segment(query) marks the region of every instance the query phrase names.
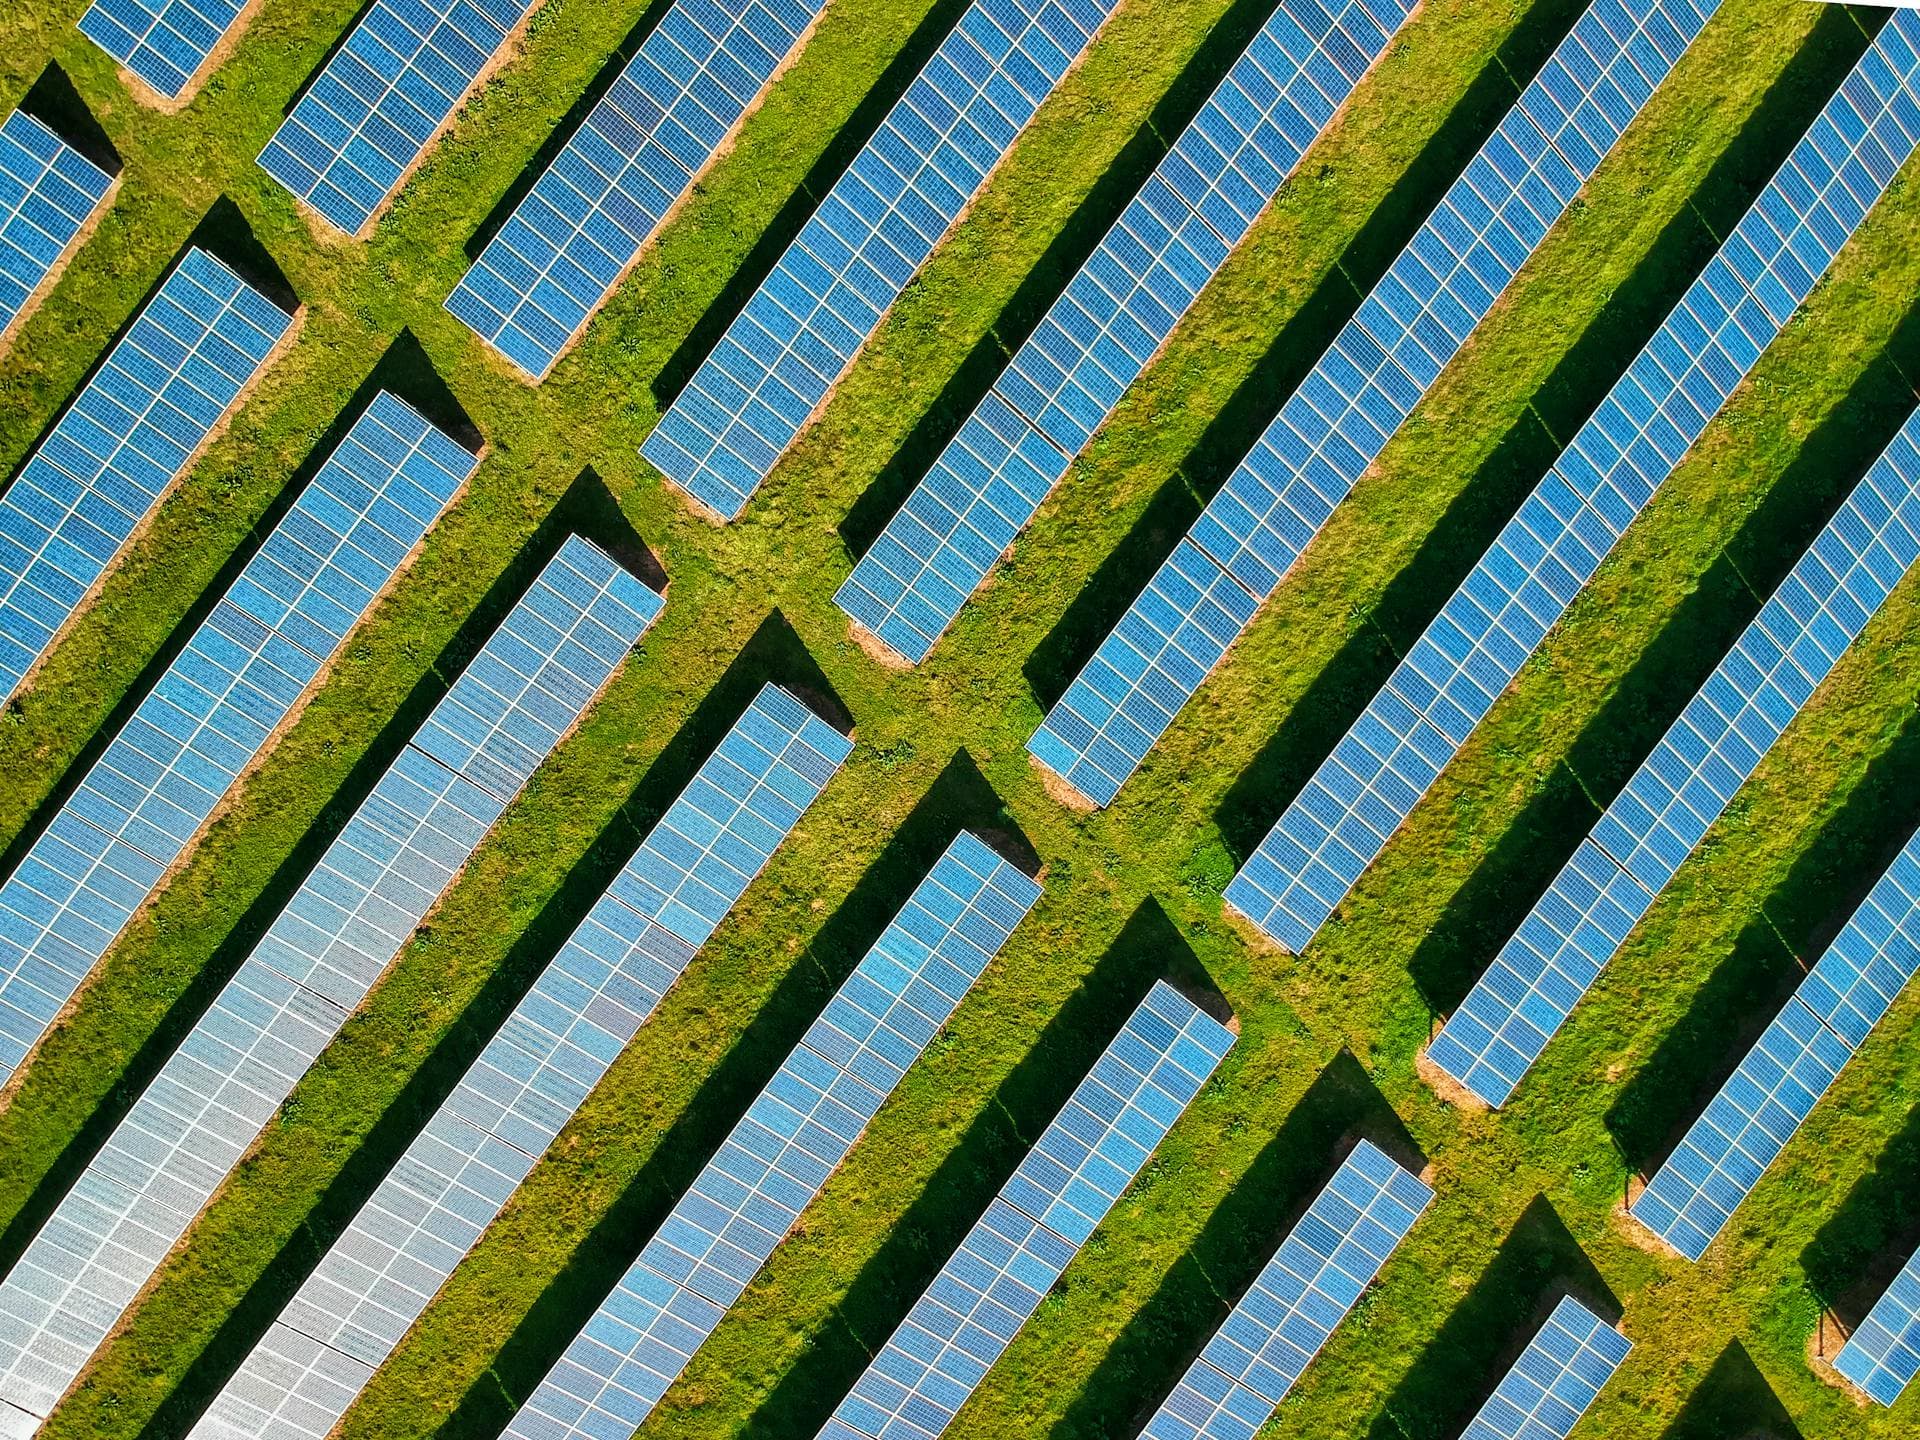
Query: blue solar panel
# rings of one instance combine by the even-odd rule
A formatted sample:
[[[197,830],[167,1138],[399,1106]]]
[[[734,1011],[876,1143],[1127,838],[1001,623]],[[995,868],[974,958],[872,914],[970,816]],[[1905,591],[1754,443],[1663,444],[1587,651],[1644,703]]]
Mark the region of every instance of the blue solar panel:
[[[1532,83],[1195,524],[1187,538],[1221,577],[1243,587],[1249,616],[1268,596],[1488,311],[1652,92],[1717,8],[1718,0],[1606,0],[1587,9]],[[1031,754],[1097,805],[1109,804],[1204,679],[1170,643],[1153,641],[1130,616],[1106,640],[1029,741]],[[1159,605],[1166,588],[1157,576],[1139,603]]]
[[[1632,1349],[1631,1343],[1571,1297],[1563,1298],[1464,1433],[1460,1440],[1565,1440]]]
[[[963,832],[819,1017],[631,1267],[507,1428],[509,1440],[595,1440],[627,1435],[644,1420],[814,1198],[891,1092],[1040,895],[1040,886]]]
[[[642,446],[644,456],[703,506],[725,519],[734,519],[876,329],[887,309],[954,223],[1051,90],[1090,42],[1119,0],[975,0],[921,71]]]
[[[1349,0],[1324,7],[1316,0],[1284,0],[1216,90],[843,585],[836,601],[852,620],[909,661],[919,663],[1174,329],[1202,289],[1381,54],[1412,7],[1412,0]]]
[[[826,0],[680,0],[659,20],[613,86],[519,204],[447,301],[447,309],[530,378],[542,380],[606,299],[672,209],[688,194],[784,62],[796,52]]]
[[[940,1435],[1018,1332],[1233,1044],[1234,1035],[1166,983],[1158,981],[821,1431],[822,1440],[887,1440]]]
[[[1920,138],[1915,92],[1920,15],[1892,19],[1688,293],[1400,664],[1366,712],[1300,793],[1226,892],[1227,901],[1275,941],[1297,952],[1311,939],[1425,793],[1422,777],[1448,763],[1817,281]],[[1656,891],[1722,806],[1736,780],[1718,764],[1693,772],[1694,751],[1678,736],[1684,755],[1643,770],[1596,837],[1648,891]],[[1755,636],[1723,684],[1752,686],[1755,667],[1773,682],[1757,695],[1702,696],[1701,705],[1732,705],[1722,716],[1696,715],[1705,743],[1717,745],[1726,722],[1761,723],[1742,709],[1791,714],[1811,690],[1792,679],[1795,669],[1821,675],[1839,649],[1824,631],[1857,615],[1858,603],[1845,593],[1821,598],[1833,614],[1785,659]],[[1668,794],[1660,767],[1682,766],[1685,795]],[[1775,629],[1798,622],[1780,615],[1765,622]],[[1790,611],[1796,603],[1791,585],[1779,599]],[[1620,824],[1645,834],[1619,835]]]
[[[660,610],[661,599],[587,542],[570,538],[422,725],[224,989],[107,1140],[0,1287],[0,1399],[44,1417],[125,1313],[140,1290],[453,880],[506,806],[601,689]],[[385,396],[352,432],[412,415]],[[326,485],[331,495],[360,482]]]
[[[203,251],[191,248],[0,497],[0,701],[16,691],[136,531],[149,518],[292,326],[292,318]]]
[[[179,101],[203,75],[221,42],[258,0],[94,0],[77,25],[80,30],[165,101]]]
[[[375,0],[258,157],[261,167],[333,228],[349,235],[363,234],[453,116],[465,96],[501,58],[509,40],[530,14],[537,0]]]
[[[53,280],[104,205],[115,181],[36,118],[16,109],[0,124],[0,344],[5,342]]]
[[[1431,1200],[1433,1192],[1367,1140],[1360,1141],[1148,1423],[1141,1440],[1252,1440],[1378,1273]]]
[[[1910,1259],[1835,1358],[1835,1369],[1880,1405],[1891,1406],[1920,1371],[1920,1253]]]

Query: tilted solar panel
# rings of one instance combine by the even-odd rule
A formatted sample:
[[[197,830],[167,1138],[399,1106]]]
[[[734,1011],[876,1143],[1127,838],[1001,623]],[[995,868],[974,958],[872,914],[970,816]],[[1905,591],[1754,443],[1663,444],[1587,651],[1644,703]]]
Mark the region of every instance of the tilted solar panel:
[[[165,101],[179,102],[211,66],[217,49],[259,0],[94,0],[77,25],[80,30]]]
[[[1920,141],[1920,15],[1896,15],[1842,85],[1775,177],[1640,355],[1391,676],[1362,719],[1334,749],[1228,888],[1226,901],[1277,942],[1297,952],[1318,930],[1449,762],[1791,316]],[[1604,823],[1595,838],[1642,884],[1663,884],[1670,871],[1630,850],[1638,842],[1610,833],[1613,824],[1637,822],[1632,813]],[[1751,660],[1800,704],[1805,698],[1761,639]],[[1644,802],[1664,811],[1668,827],[1688,825],[1669,799],[1646,793]],[[1638,778],[1619,805],[1634,807],[1658,777]],[[1672,855],[1673,839],[1650,833],[1645,842],[1661,855]],[[1819,656],[1794,655],[1803,671],[1821,664]],[[1687,797],[1712,815],[1725,803]],[[1845,615],[1853,610],[1845,596],[1835,602]]]
[[[131,1305],[136,1296],[457,875],[505,808],[613,674],[661,608],[660,598],[587,542],[571,538],[419,728],[225,987],[134,1104],[0,1286],[0,1398],[31,1415],[46,1416]]]
[[[1431,1200],[1433,1191],[1368,1141],[1361,1140],[1144,1428],[1141,1440],[1252,1440],[1389,1258]]]
[[[0,123],[0,345],[4,343],[51,283],[103,208],[115,180],[39,120],[18,109]]]
[[[508,1440],[600,1440],[628,1434],[645,1419],[815,1197],[890,1094],[1040,895],[1040,887],[971,834],[963,831],[802,1039],[633,1264],[506,1429]]]
[[[919,663],[1175,328],[1204,287],[1390,42],[1414,0],[1281,0],[1279,6],[940,456],[842,586],[835,600],[850,619],[908,661]]]
[[[1891,1406],[1920,1371],[1920,1253],[1909,1260],[1835,1358],[1835,1369],[1880,1405]]]
[[[849,366],[895,299],[953,225],[1039,107],[1111,14],[1119,0],[975,0],[807,223],[643,445],[641,453],[700,504],[724,519],[734,519]]]
[[[294,324],[291,317],[203,250],[190,249],[0,497],[0,702],[14,693],[134,534],[182,475]]]
[[[883,1440],[938,1436],[948,1425],[1230,1049],[1235,1035],[1166,983],[1158,981],[820,1432],[821,1440]]]
[[[504,57],[505,48],[540,0],[375,0],[343,44],[331,57],[259,156],[261,167],[333,228],[350,236],[364,233],[446,125],[471,89]]]
[[[634,58],[493,238],[446,302],[447,309],[533,380],[541,380],[587,324],[667,216],[706,171],[783,64],[795,54],[824,7],[825,0],[679,0],[648,34]]]
[[[1632,1349],[1631,1343],[1572,1297],[1563,1298],[1465,1431],[1460,1440],[1565,1440]]]
[[[1181,545],[1027,742],[1030,753],[1092,803],[1110,803],[1224,652],[1434,382],[1717,8],[1718,0],[1608,0],[1588,7],[1523,95],[1203,513]]]

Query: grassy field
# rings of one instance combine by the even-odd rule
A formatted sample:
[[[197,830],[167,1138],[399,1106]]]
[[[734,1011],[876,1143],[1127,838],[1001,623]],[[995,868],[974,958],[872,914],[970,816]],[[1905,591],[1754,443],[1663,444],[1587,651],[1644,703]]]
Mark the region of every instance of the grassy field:
[[[44,1433],[59,1440],[179,1437],[763,679],[803,681],[853,716],[859,745],[842,773],[347,1419],[353,1440],[486,1440],[545,1370],[958,824],[1017,829],[1045,862],[1048,893],[642,1434],[810,1437],[1131,1006],[1157,974],[1204,974],[1232,1002],[1243,1038],[1223,1069],[1003,1360],[954,1432],[1064,1440],[1130,1435],[1320,1183],[1342,1137],[1365,1133],[1428,1157],[1440,1197],[1270,1432],[1280,1436],[1443,1440],[1457,1433],[1541,1313],[1567,1287],[1622,1308],[1637,1350],[1579,1433],[1667,1440],[1911,1435],[1920,1399],[1868,1412],[1821,1383],[1805,1360],[1826,1313],[1856,1319],[1920,1234],[1920,996],[1906,995],[1702,1265],[1640,1248],[1617,1216],[1629,1176],[1658,1162],[1920,814],[1920,587],[1903,586],[1669,890],[1513,1101],[1496,1116],[1440,1103],[1413,1075],[1435,1017],[1454,1006],[1534,896],[1901,420],[1920,382],[1920,191],[1912,167],[1556,633],[1304,958],[1266,951],[1223,920],[1218,892],[1711,252],[1866,44],[1872,14],[1782,0],[1731,0],[1470,346],[1109,812],[1069,815],[1041,791],[1025,736],[1580,10],[1574,0],[1430,0],[929,663],[911,674],[881,670],[849,640],[830,598],[853,561],[1269,10],[1265,0],[1128,0],[741,521],[722,529],[693,520],[635,449],[671,396],[962,8],[956,0],[833,0],[808,50],[548,384],[530,390],[439,308],[522,172],[618,51],[666,8],[637,0],[548,0],[523,51],[464,111],[368,244],[322,242],[252,162],[302,80],[350,22],[356,0],[267,0],[234,55],[189,108],[169,118],[141,109],[73,26],[82,0],[17,0],[0,14],[0,112],[57,66],[92,111],[126,165],[120,200],[0,365],[0,473],[10,473],[190,235],[269,256],[307,307],[300,339],[0,722],[0,836],[15,857],[375,384],[480,430],[489,453],[459,506],[152,909],[134,924],[0,1113],[0,1265],[8,1265],[371,785],[566,530],[646,546],[672,578],[666,615],[575,736],[510,812]]]

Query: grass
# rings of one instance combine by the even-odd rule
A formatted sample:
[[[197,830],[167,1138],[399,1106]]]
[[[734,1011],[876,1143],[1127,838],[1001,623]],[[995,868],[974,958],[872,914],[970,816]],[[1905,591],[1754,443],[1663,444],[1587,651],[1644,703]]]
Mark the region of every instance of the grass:
[[[1889,1436],[1910,1432],[1918,1401],[1865,1413],[1813,1378],[1803,1351],[1821,1312],[1856,1313],[1888,1254],[1920,1241],[1920,1000],[1909,994],[1702,1266],[1631,1245],[1613,1212],[1631,1169],[1646,1165],[1735,1061],[1859,884],[1913,823],[1920,613],[1904,585],[1681,874],[1512,1103],[1496,1117],[1446,1107],[1411,1072],[1437,1011],[1463,988],[1910,404],[1920,375],[1920,200],[1908,174],[1307,956],[1253,949],[1220,915],[1220,888],[1708,253],[1865,43],[1857,16],[1779,0],[1732,0],[1481,332],[1111,811],[1064,813],[1042,793],[1021,746],[1052,696],[1577,12],[1571,0],[1431,0],[930,662],[911,674],[880,671],[849,642],[831,595],[861,547],[1016,344],[1264,12],[1255,0],[1158,0],[1124,6],[745,517],[724,530],[691,519],[637,459],[637,444],[692,363],[958,10],[953,0],[834,0],[814,41],[555,377],[536,392],[516,384],[441,308],[464,252],[613,52],[658,15],[635,1],[549,0],[524,51],[467,109],[366,246],[320,242],[251,163],[301,81],[354,11],[345,0],[268,0],[235,55],[177,117],[143,111],[72,28],[79,0],[25,0],[0,17],[0,104],[55,62],[126,163],[116,209],[0,364],[0,470],[13,468],[178,249],[222,199],[306,301],[307,323],[283,360],[0,726],[0,832],[17,851],[371,382],[468,416],[491,445],[462,505],[444,521],[299,721],[121,944],[0,1113],[0,1264],[8,1263],[563,530],[648,547],[672,578],[669,607],[638,657],[507,816],[427,926],[311,1074],[49,1428],[49,1437],[177,1437],[764,677],[836,694],[858,725],[855,756],[344,1424],[344,1434],[491,1437],[885,920],[906,885],[959,823],[1017,829],[1047,865],[1047,895],[771,1265],[694,1362],[647,1434],[808,1437],[1153,974],[1203,969],[1234,1004],[1243,1040],[956,1427],[966,1435],[1129,1434],[1327,1172],[1335,1144],[1355,1132],[1431,1159],[1440,1197],[1378,1286],[1283,1408],[1272,1433],[1400,1440],[1455,1434],[1540,1307],[1559,1288],[1618,1305],[1639,1348],[1581,1433],[1614,1437]]]

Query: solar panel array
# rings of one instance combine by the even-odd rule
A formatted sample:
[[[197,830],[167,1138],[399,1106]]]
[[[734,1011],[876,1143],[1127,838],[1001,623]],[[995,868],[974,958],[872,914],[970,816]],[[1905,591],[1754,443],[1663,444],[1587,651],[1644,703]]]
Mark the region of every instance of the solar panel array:
[[[1368,1141],[1359,1142],[1145,1427],[1141,1440],[1252,1440],[1373,1280],[1431,1200],[1433,1191]]]
[[[447,309],[532,379],[541,380],[607,297],[671,209],[683,199],[818,17],[826,0],[678,0],[648,34],[635,57],[503,225],[447,301]]]
[[[336,230],[356,236],[367,228],[539,0],[376,0],[300,99],[258,158],[261,167]]]
[[[253,0],[94,0],[78,23],[78,29],[166,100],[178,100],[212,59],[213,53]]]
[[[1835,1358],[1835,1369],[1880,1405],[1891,1406],[1920,1370],[1920,1253],[1909,1260]]]
[[[1032,755],[1094,803],[1108,805],[1353,485],[1376,458],[1712,15],[1719,0],[1603,0],[1590,6],[1351,320],[1027,743]]]
[[[1235,1035],[1165,982],[1157,982],[819,1433],[822,1440],[895,1440],[942,1433],[1231,1048]]]
[[[920,662],[1162,344],[1389,42],[1413,7],[1413,0],[1283,0],[1273,14],[885,529],[835,597],[846,615],[907,660]]]
[[[659,598],[585,541],[569,540],[417,731],[199,1021],[114,1130],[0,1286],[0,1397],[33,1414],[46,1414],[124,1314],[140,1290],[461,870],[499,815],[603,686],[661,607]]]
[[[12,695],[138,528],[147,520],[293,324],[291,317],[202,250],[190,249],[0,497],[0,702]]]
[[[36,118],[17,109],[0,124],[0,341],[6,338],[79,240],[84,229],[101,211],[114,179]]]
[[[1039,107],[1114,9],[1119,0],[975,0],[836,184],[642,446],[644,456],[700,503],[727,520],[735,518],[881,322],[881,318],[962,212]]]
[[[1565,1440],[1629,1353],[1632,1343],[1570,1296],[1562,1299],[1466,1430],[1460,1440]]]
[[[600,1440],[628,1434],[647,1417],[722,1317],[746,1288],[1041,893],[1039,885],[963,831],[802,1039],[615,1288],[508,1426],[508,1440]]]

